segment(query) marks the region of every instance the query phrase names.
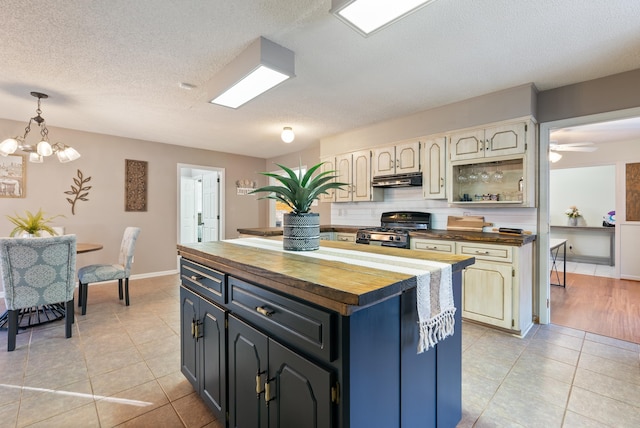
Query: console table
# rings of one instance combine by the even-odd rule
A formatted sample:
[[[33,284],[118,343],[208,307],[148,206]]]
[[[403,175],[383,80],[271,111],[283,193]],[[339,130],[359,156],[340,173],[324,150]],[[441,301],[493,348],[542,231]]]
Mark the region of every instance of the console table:
[[[615,260],[615,227],[607,227],[599,226],[595,227],[583,226],[557,226],[551,225],[549,230],[553,233],[556,232],[561,233],[565,236],[572,233],[583,235],[593,234],[604,235],[609,235],[609,253],[608,257],[583,256],[579,259],[573,261],[592,263],[596,261],[605,261],[610,266],[614,266]]]

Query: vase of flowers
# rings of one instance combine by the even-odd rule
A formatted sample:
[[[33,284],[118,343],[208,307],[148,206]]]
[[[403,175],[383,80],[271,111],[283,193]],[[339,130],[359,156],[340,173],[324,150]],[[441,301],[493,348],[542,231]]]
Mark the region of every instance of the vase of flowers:
[[[565,211],[565,215],[567,215],[568,219],[568,225],[571,226],[577,226],[579,216],[580,217],[581,217],[581,213],[577,207],[575,206],[571,206],[566,210]]]
[[[283,216],[283,246],[284,250],[302,251],[319,250],[319,237],[320,231],[319,214],[309,212],[312,204],[321,194],[326,193],[330,189],[340,189],[347,183],[336,182],[337,175],[333,175],[334,171],[324,171],[314,175],[323,164],[319,163],[310,168],[305,174],[298,174],[291,169],[283,165],[277,164],[287,174],[283,176],[273,173],[264,172],[260,174],[276,179],[282,186],[270,185],[253,190],[249,193],[265,192],[270,193],[263,198],[276,200],[287,205],[292,211]]]

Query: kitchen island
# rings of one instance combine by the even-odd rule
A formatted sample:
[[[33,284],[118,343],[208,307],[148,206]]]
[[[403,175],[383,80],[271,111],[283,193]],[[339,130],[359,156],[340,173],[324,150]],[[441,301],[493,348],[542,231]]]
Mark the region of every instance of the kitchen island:
[[[274,427],[453,427],[461,418],[461,328],[460,309],[455,312],[455,332],[424,352],[418,353],[419,333],[416,291],[418,280],[416,274],[400,273],[401,268],[375,268],[366,265],[370,260],[405,260],[413,264],[443,263],[451,267],[454,304],[459,309],[461,302],[461,270],[475,262],[472,257],[369,246],[357,246],[336,242],[322,242],[320,250],[311,254],[279,251],[269,245],[274,241],[257,239],[266,243],[237,245],[240,240],[178,245],[181,262],[181,338],[182,370],[214,413],[229,426]],[[317,257],[330,253],[330,258]]]

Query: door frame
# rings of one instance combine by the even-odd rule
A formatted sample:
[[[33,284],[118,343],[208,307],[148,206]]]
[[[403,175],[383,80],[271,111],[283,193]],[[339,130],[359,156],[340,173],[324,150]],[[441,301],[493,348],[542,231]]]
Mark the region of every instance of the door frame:
[[[540,123],[539,132],[539,168],[538,175],[539,179],[538,186],[539,190],[537,236],[536,240],[538,248],[537,258],[538,262],[538,273],[539,283],[538,292],[539,324],[550,324],[550,269],[549,263],[550,215],[549,205],[550,183],[550,167],[549,156],[550,132],[555,129],[592,124],[592,123],[626,119],[640,116],[640,107],[619,110]],[[620,268],[620,245],[619,228],[615,228],[615,258],[616,273]],[[623,204],[616,196],[616,211]],[[618,170],[615,175],[619,175]]]
[[[213,167],[209,166],[178,163],[177,166],[177,199],[176,203],[177,211],[177,242],[180,242],[181,220],[180,209],[181,211],[181,185],[180,183],[183,169],[191,170],[195,170],[204,172],[209,171],[218,173],[219,179],[219,193],[218,195],[219,201],[218,210],[219,208],[220,217],[218,226],[219,228],[219,240],[224,240],[225,238],[225,168]]]

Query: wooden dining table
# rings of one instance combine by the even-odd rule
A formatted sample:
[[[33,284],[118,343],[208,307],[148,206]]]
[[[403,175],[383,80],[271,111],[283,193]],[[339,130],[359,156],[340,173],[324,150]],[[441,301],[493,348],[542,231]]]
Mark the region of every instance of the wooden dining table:
[[[22,309],[19,314],[18,319],[19,328],[26,328],[37,325],[43,324],[64,318],[65,314],[65,307],[64,303],[57,303]],[[78,242],[76,244],[76,253],[81,254],[96,251],[103,249],[103,244]],[[0,317],[0,328],[5,328],[8,320],[7,310]]]

